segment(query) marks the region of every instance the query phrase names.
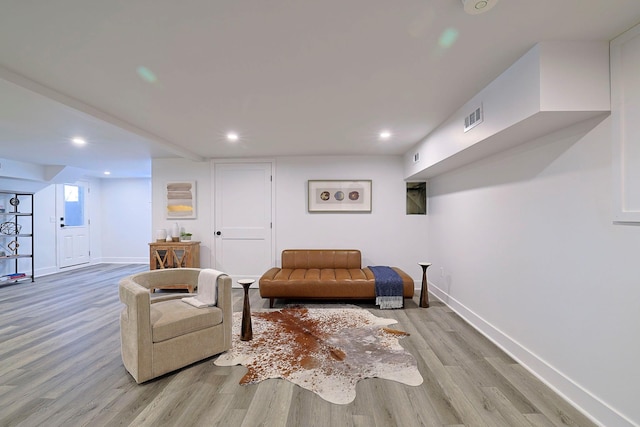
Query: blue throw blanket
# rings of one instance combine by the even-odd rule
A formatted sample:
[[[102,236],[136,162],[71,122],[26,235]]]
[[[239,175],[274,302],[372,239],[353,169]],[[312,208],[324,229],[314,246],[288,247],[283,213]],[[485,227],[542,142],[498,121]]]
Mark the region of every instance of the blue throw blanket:
[[[368,268],[373,272],[375,279],[376,301],[376,305],[379,305],[381,309],[396,308],[403,308],[403,281],[399,274],[390,267],[384,266],[369,266]]]

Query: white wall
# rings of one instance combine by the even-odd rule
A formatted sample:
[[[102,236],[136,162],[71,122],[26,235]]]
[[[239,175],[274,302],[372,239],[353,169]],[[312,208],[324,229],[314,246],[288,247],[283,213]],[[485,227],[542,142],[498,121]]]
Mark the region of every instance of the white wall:
[[[432,179],[429,184],[430,215],[428,219],[429,253],[432,288],[445,301],[565,395],[607,426],[640,424],[640,381],[640,328],[638,255],[640,247],[640,227],[612,224],[611,119],[588,121]]]
[[[54,273],[57,271],[56,234],[58,223],[56,219],[55,205],[56,201],[55,185],[50,185],[34,194],[34,257],[35,273],[36,277],[41,275]],[[55,220],[52,223],[51,219]]]
[[[450,117],[405,154],[405,178],[431,177],[500,152],[530,140],[610,111],[609,83],[609,51],[607,42],[541,42],[531,49],[454,113]],[[483,109],[483,121],[468,131],[464,131],[465,118],[481,105]],[[416,154],[420,160],[415,161]]]
[[[102,257],[103,253],[102,249],[103,245],[103,232],[102,234],[103,218],[102,209],[104,205],[109,204],[102,201],[102,183],[106,180],[92,178],[85,182],[89,186],[88,203],[89,232],[90,234],[90,263],[93,264],[102,262]],[[128,209],[134,215],[135,209]],[[118,235],[113,237],[117,239]]]
[[[99,221],[99,236],[92,236],[92,242],[95,237],[99,237],[101,242],[101,262],[114,263],[149,263],[149,250],[148,243],[153,241],[152,226],[151,179],[144,179],[107,179],[101,180],[100,201],[101,205],[97,211],[93,212],[92,221]]]
[[[416,263],[425,260],[427,240],[426,226],[427,215],[406,215],[406,184],[403,178],[403,162],[400,156],[350,156],[332,157],[311,156],[307,157],[281,157],[276,160],[276,246],[278,266],[280,262],[279,252],[288,248],[352,248],[361,250],[364,265],[389,265],[399,267],[420,283],[422,269]],[[372,213],[307,213],[307,181],[311,179],[372,179]]]
[[[90,220],[91,264],[104,262],[123,263],[148,263],[148,244],[151,240],[151,182],[150,178],[136,179],[102,179],[90,178],[85,180],[91,189],[88,198],[88,212]],[[34,258],[36,281],[37,277],[57,272],[56,234],[58,229],[56,206],[56,184],[50,184],[36,191],[34,198]]]
[[[34,265],[36,277],[58,272],[57,261],[57,234],[59,223],[58,218],[59,214],[56,210],[56,184],[51,184],[44,186],[40,183],[34,195]],[[101,179],[88,178],[84,180],[90,189],[88,196],[88,213],[91,223],[89,227],[90,239],[91,263],[101,262],[102,246],[102,239],[100,234],[101,220]]]
[[[426,241],[426,216],[406,215],[406,185],[403,179],[402,160],[400,156],[348,157],[331,157],[310,156],[306,157],[282,157],[275,159],[274,177],[275,181],[274,201],[276,208],[274,222],[276,251],[273,263],[279,264],[281,250],[288,248],[354,248],[362,250],[364,265],[392,265],[402,268],[418,282],[421,278],[421,270],[417,263],[424,260]],[[170,227],[174,221],[165,220],[164,211],[164,183],[173,180],[196,180],[198,201],[197,220],[178,220],[179,225],[194,233],[193,239],[201,241],[201,265],[210,267],[213,248],[213,222],[211,176],[211,164],[173,159],[155,159],[153,163],[153,229]],[[307,212],[307,183],[308,179],[369,179],[373,181],[372,213],[317,213],[311,214]]]
[[[153,232],[152,237],[155,241],[155,230],[160,229],[167,229],[170,234],[173,224],[177,222],[180,228],[184,228],[186,232],[192,233],[192,241],[200,241],[200,266],[204,268],[212,267],[213,239],[212,223],[213,217],[212,207],[211,172],[211,162],[197,162],[184,159],[153,159],[152,164],[152,228]],[[190,219],[170,220],[166,218],[165,210],[166,196],[166,183],[173,181],[186,181],[196,181],[196,219]]]

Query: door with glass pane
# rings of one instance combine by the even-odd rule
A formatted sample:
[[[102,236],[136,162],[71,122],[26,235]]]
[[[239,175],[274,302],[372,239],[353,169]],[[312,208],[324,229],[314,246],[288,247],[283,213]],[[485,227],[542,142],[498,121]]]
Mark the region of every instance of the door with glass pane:
[[[82,182],[72,184],[57,184],[56,208],[57,216],[57,228],[58,266],[61,268],[78,265],[90,262],[89,228],[88,223],[87,207],[88,183]]]

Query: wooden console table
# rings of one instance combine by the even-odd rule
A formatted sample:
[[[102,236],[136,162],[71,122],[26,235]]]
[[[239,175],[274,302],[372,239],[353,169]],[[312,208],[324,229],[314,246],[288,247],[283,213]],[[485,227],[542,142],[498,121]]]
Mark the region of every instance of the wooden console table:
[[[184,241],[182,242],[161,242],[149,243],[150,251],[150,270],[173,268],[200,268],[200,241]],[[157,289],[187,289],[191,294],[193,291],[193,287],[185,284],[177,284],[173,285],[160,287]],[[151,290],[152,294],[156,288],[152,288]]]

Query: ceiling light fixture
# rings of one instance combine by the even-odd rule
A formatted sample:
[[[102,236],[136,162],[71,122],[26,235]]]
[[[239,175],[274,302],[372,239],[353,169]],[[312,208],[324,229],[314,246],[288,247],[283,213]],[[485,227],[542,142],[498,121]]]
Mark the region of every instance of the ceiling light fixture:
[[[227,133],[227,139],[230,141],[237,141],[239,138],[238,134],[234,132],[231,132]]]
[[[109,175],[112,173],[109,171],[104,171],[104,175]]]
[[[75,144],[81,146],[86,144],[86,140],[80,137],[73,137],[71,141]]]
[[[380,133],[379,135],[380,139],[385,139],[385,140],[390,138],[391,136],[391,132],[386,130],[381,132]]]
[[[493,8],[498,1],[499,0],[461,0],[464,8],[465,12],[473,15],[483,13]]]

